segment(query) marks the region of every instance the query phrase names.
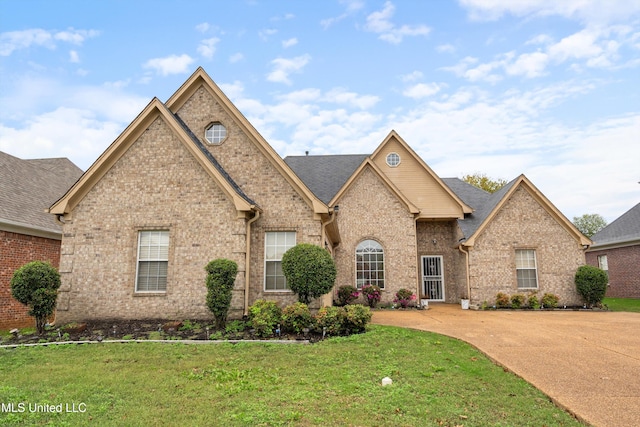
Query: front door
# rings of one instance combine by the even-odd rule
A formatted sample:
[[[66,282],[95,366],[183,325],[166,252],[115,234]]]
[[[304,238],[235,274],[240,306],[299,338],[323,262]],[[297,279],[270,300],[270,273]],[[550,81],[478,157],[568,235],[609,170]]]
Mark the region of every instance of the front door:
[[[442,256],[422,256],[422,281],[421,298],[424,298],[435,301],[444,301],[444,281],[442,263]]]

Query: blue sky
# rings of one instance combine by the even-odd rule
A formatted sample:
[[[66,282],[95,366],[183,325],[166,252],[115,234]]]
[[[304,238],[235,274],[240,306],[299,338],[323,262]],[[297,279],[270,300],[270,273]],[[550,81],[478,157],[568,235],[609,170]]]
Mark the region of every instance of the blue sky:
[[[86,170],[154,96],[164,101],[201,65],[280,155],[370,153],[394,128],[442,178],[477,172],[510,180],[523,173],[568,217],[599,212],[610,222],[640,201],[640,0],[505,0],[413,1],[397,0],[271,1],[71,0],[64,1],[0,0],[0,150],[22,158],[67,157]]]

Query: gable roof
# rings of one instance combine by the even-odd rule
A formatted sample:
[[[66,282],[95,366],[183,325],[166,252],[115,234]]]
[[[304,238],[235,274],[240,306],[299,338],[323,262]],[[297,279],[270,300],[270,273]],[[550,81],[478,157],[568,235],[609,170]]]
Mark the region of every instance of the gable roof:
[[[579,231],[524,175],[521,175],[508,183],[499,190],[492,194],[486,193],[489,195],[482,201],[485,196],[455,182],[448,180],[453,186],[457,186],[467,197],[475,198],[482,203],[475,208],[477,210],[463,220],[457,220],[465,237],[464,246],[471,247],[475,244],[475,241],[482,233],[504,205],[514,193],[518,187],[522,187],[526,189],[539,204],[564,228],[582,245],[587,246],[593,243]]]
[[[284,159],[285,162],[315,195],[327,205],[368,156],[365,154],[354,154],[352,155],[321,155],[289,156]]]
[[[260,209],[242,191],[215,160],[212,155],[202,148],[187,128],[178,120],[177,116],[170,112],[158,98],[154,98],[138,116],[92,165],[87,171],[66,194],[50,207],[49,212],[55,214],[63,214],[71,212],[90,190],[111,168],[156,118],[161,117],[187,149],[224,192],[229,196],[237,210],[245,212]]]
[[[54,217],[46,213],[47,208],[75,183],[82,174],[82,170],[66,158],[41,159],[25,160],[0,152],[0,229],[18,233],[60,239],[61,227]]]
[[[325,203],[312,192],[254,127],[229,99],[219,87],[204,70],[201,66],[200,66],[166,102],[166,106],[171,112],[176,113],[200,87],[204,87],[220,104],[227,114],[234,119],[236,123],[268,160],[280,173],[313,210],[317,214],[328,214],[329,210]]]
[[[635,244],[640,244],[640,202],[597,233],[592,236],[594,244],[591,249],[596,249],[604,247],[625,246]]]
[[[378,167],[372,160],[370,157],[367,157],[357,169],[356,169],[345,183],[333,197],[329,204],[330,206],[334,206],[340,198],[357,179],[362,174],[365,169],[370,168],[378,177],[382,182],[405,206],[410,213],[415,214],[419,214],[419,209],[407,198],[400,191],[394,184]]]

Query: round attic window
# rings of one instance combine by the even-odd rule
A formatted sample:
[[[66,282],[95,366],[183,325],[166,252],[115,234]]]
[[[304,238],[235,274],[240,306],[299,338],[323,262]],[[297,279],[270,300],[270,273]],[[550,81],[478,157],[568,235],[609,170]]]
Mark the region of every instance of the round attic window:
[[[208,142],[212,144],[221,144],[227,136],[227,132],[226,128],[222,124],[218,122],[214,122],[205,129],[205,137]]]
[[[387,165],[391,167],[397,167],[400,163],[400,156],[396,153],[391,153],[387,155],[386,160]]]

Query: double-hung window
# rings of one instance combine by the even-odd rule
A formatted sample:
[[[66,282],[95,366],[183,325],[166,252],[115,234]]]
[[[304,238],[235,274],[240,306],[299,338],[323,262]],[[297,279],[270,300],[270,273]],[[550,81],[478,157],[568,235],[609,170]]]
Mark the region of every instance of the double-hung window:
[[[538,289],[536,254],[534,249],[518,249],[515,254],[516,256],[516,264],[517,286],[520,289]]]
[[[607,276],[607,278],[609,277],[608,266],[608,260],[607,255],[599,255],[597,258],[598,264],[598,268],[599,268],[605,272]]]
[[[296,231],[279,231],[275,232],[265,232],[265,291],[287,291],[289,290],[282,268],[281,260],[284,253],[296,244]]]
[[[163,230],[156,230],[152,231],[140,231],[138,237],[138,255],[136,285],[136,292],[166,292],[169,251],[169,231]]]

